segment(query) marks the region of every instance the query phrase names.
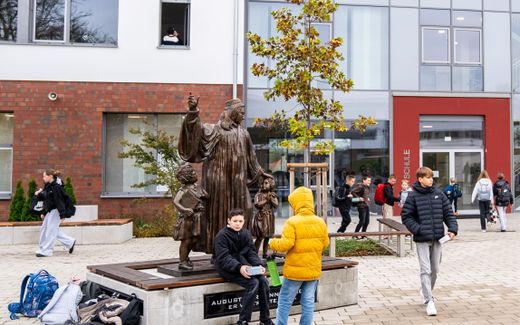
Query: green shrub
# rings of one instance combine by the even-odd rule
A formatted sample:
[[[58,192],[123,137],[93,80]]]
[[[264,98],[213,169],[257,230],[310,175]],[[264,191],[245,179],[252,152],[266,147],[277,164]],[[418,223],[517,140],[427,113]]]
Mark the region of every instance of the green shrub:
[[[9,218],[8,221],[22,221],[23,213],[23,209],[25,201],[25,196],[24,191],[22,187],[22,182],[18,181],[16,185],[15,195],[14,196],[11,201],[10,208]]]
[[[146,220],[138,217],[133,219],[133,233],[136,238],[153,237],[168,237],[172,236],[174,227],[176,222],[176,214],[172,212],[168,206],[163,213],[151,221]]]
[[[36,221],[41,219],[37,216],[31,215],[29,212],[29,207],[37,187],[36,181],[33,179],[31,179],[28,184],[27,198],[24,203],[22,215],[22,220],[20,221]]]
[[[67,176],[66,181],[64,186],[64,190],[69,196],[70,197],[73,204],[76,205],[77,202],[76,199],[73,187],[71,182],[71,178]]]

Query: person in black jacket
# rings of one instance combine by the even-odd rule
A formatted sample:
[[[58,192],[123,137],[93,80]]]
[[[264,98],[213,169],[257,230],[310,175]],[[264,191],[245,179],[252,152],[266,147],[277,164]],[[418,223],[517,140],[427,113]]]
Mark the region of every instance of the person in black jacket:
[[[441,258],[442,248],[442,244],[438,241],[445,236],[444,223],[448,228],[448,235],[450,239],[454,239],[457,234],[458,229],[458,225],[449,200],[443,192],[433,185],[433,171],[427,167],[420,167],[416,173],[418,181],[413,185],[414,191],[409,194],[401,213],[402,222],[413,235],[413,239],[416,243],[418,257],[420,266],[421,290],[426,306],[426,314],[434,317],[437,313],[433,299],[432,293],[436,280]]]
[[[384,218],[388,218],[393,217],[393,207],[395,202],[399,202],[399,197],[394,196],[393,187],[395,184],[397,180],[395,175],[390,175],[387,180],[384,184],[383,191],[383,196],[385,200],[384,202],[385,202],[382,207],[382,217]]]
[[[507,223],[506,210],[510,204],[513,205],[513,196],[511,192],[511,189],[503,173],[499,172],[497,176],[497,181],[494,183],[493,188],[494,201],[496,206],[501,226],[501,232],[507,232]]]
[[[336,202],[342,218],[341,226],[338,228],[337,232],[344,233],[351,221],[350,211],[352,204],[352,194],[350,193],[350,189],[355,182],[355,175],[347,175],[345,179],[345,183],[339,188],[338,193],[334,193]]]
[[[43,221],[40,231],[39,247],[36,253],[36,257],[43,257],[52,256],[54,245],[56,240],[60,241],[62,245],[68,249],[70,254],[73,252],[76,240],[62,232],[59,228],[61,219],[66,217],[66,206],[64,197],[65,195],[62,182],[59,178],[61,172],[51,169],[47,169],[43,174],[43,180],[45,184],[44,189],[40,189],[34,193],[38,198],[44,202],[41,217]]]
[[[251,233],[246,229],[242,229],[244,224],[244,211],[241,209],[234,209],[230,211],[227,219],[228,225],[217,233],[214,242],[214,248],[213,259],[215,267],[220,275],[226,280],[237,284],[245,288],[244,295],[241,302],[242,306],[237,324],[244,325],[251,321],[251,315],[257,293],[259,298],[260,318],[260,324],[274,325],[270,319],[269,308],[269,284],[264,274],[265,270],[262,265],[262,262],[256,252]],[[261,266],[262,274],[249,276],[251,266]]]

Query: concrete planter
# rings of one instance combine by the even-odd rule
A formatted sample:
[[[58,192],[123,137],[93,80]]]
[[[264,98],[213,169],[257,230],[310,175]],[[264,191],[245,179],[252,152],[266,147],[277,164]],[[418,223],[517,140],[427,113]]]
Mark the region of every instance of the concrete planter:
[[[76,205],[76,214],[72,217],[67,220],[68,221],[74,222],[79,221],[88,221],[97,220],[98,218],[98,205]]]

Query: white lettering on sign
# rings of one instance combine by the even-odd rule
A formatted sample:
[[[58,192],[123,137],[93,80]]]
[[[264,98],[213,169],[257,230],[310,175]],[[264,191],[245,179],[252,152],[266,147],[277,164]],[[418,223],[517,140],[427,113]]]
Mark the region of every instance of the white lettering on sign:
[[[403,152],[403,179],[408,180],[410,180],[410,163],[411,157],[410,159],[411,154],[411,150],[409,149],[405,149]]]

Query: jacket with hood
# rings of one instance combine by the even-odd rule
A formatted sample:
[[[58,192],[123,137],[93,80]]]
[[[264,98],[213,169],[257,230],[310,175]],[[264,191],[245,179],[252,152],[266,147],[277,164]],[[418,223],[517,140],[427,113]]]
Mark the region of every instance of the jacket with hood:
[[[258,266],[263,263],[257,254],[254,245],[251,234],[248,229],[242,229],[238,232],[229,227],[225,227],[217,233],[214,242],[214,250],[213,259],[215,267],[220,275],[226,280],[231,281],[238,277],[243,277],[240,273],[240,268],[244,265]]]
[[[445,235],[444,223],[448,228],[448,232],[453,232],[456,236],[458,229],[458,225],[456,219],[453,214],[452,207],[448,199],[444,193],[434,186],[426,188],[421,186],[418,181],[413,185],[414,191],[409,193],[408,197],[405,202],[401,214],[402,222],[413,235],[414,242],[425,242],[437,240]]]
[[[42,214],[46,214],[50,212],[54,209],[57,209],[60,215],[60,218],[66,218],[66,205],[64,196],[65,194],[63,187],[64,186],[60,184],[55,180],[50,183],[46,183],[42,192],[39,193],[37,197],[44,202]]]
[[[272,238],[269,243],[271,249],[275,251],[287,252],[283,269],[283,275],[288,279],[298,281],[304,281],[319,280],[322,270],[321,266],[322,252],[329,244],[328,232],[325,222],[314,213],[314,203],[312,191],[305,187],[299,187],[290,194],[288,198],[289,202],[296,214],[289,218],[284,225],[281,238]]]

